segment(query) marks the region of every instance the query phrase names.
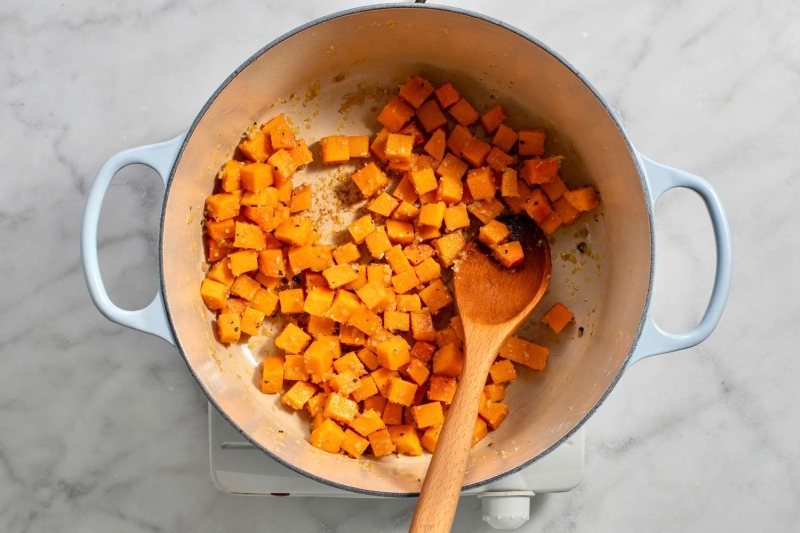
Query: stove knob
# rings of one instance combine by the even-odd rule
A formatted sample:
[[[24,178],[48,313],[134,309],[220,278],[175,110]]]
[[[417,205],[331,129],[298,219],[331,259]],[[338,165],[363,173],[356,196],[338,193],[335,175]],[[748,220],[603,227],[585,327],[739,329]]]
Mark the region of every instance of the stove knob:
[[[485,492],[477,495],[482,504],[482,516],[484,521],[494,529],[505,530],[516,529],[529,520],[530,512],[530,499],[536,494],[531,491],[507,491],[503,492]]]

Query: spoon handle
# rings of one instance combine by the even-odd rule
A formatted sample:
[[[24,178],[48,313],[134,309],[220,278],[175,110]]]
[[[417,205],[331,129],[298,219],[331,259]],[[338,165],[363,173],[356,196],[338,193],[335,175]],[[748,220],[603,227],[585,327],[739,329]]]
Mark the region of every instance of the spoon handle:
[[[465,350],[465,364],[456,392],[425,477],[409,533],[445,533],[450,531],[458,503],[474,434],[475,422],[478,415],[480,398],[493,357],[488,354],[497,354],[505,338],[484,332],[480,335],[467,335]]]

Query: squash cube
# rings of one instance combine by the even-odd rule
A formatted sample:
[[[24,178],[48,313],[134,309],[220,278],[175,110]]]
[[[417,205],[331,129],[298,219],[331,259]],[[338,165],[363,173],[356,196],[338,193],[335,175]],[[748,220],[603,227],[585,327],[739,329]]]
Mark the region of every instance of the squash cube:
[[[240,170],[241,182],[242,186],[248,191],[257,192],[261,191],[273,184],[273,168],[269,165],[264,163],[256,162],[242,166]]]
[[[436,174],[442,178],[446,176],[454,181],[460,181],[469,168],[467,164],[450,153],[448,153],[445,157],[441,164],[436,170]]]
[[[491,146],[478,138],[474,137],[461,149],[461,157],[472,166],[477,168],[483,166],[491,150]]]
[[[382,328],[382,321],[380,317],[371,311],[365,308],[355,313],[349,320],[348,324],[356,328],[369,336],[372,335]]]
[[[388,287],[391,282],[391,267],[386,264],[371,264],[367,266],[367,276],[368,282],[374,282],[380,284],[381,286]]]
[[[345,264],[341,265],[333,266],[322,271],[322,273],[330,287],[334,289],[341,287],[357,279],[358,275],[349,264]]]
[[[413,224],[398,220],[389,219],[386,222],[385,228],[387,236],[390,242],[395,243],[408,244],[413,243],[415,234]]]
[[[419,359],[412,357],[409,363],[400,369],[399,370],[400,374],[407,378],[411,379],[415,383],[420,386],[424,385],[430,375],[430,371],[426,365]]]
[[[312,397],[307,401],[305,406],[310,416],[316,418],[319,416],[319,423],[312,422],[312,431],[322,423],[326,418],[322,415],[325,403],[329,394],[328,392],[322,391]],[[286,371],[285,369],[284,377],[287,379],[286,375]]]
[[[455,378],[459,377],[463,368],[463,352],[454,344],[450,344],[436,351],[433,357],[433,373],[439,375]]]
[[[394,210],[399,204],[400,202],[384,191],[376,198],[368,204],[367,209],[369,211],[381,215],[388,218]]]
[[[296,410],[302,409],[306,403],[316,394],[318,387],[310,382],[304,381],[298,381],[287,391],[282,395],[281,400],[282,403]]]
[[[410,349],[406,341],[400,336],[394,335],[383,341],[377,345],[377,355],[379,364],[383,367],[390,370],[395,370],[410,362]]]
[[[418,222],[421,225],[432,226],[437,228],[441,226],[444,216],[446,205],[444,202],[439,202],[435,203],[431,203],[423,205],[420,211]]]
[[[385,398],[382,395],[378,394],[369,397],[363,401],[363,411],[365,412],[369,410],[372,410],[379,414],[383,413],[383,411],[387,402]]]
[[[371,433],[368,437],[372,451],[372,453],[375,457],[379,457],[391,454],[395,451],[395,446],[388,431],[385,428]]]
[[[284,365],[284,373],[283,377],[288,380],[299,381],[303,381],[308,380],[309,376],[304,364],[304,356],[300,355],[286,355]],[[317,413],[311,413],[312,416]]]
[[[396,301],[397,311],[402,312],[418,312],[422,310],[421,300],[417,294],[398,294],[396,297]]]
[[[438,262],[432,258],[428,258],[414,268],[414,272],[421,283],[426,283],[441,278],[441,268]],[[420,296],[422,296],[422,292],[420,292]]]
[[[335,260],[338,265],[344,265],[358,261],[361,257],[361,253],[356,244],[349,242],[335,248],[332,253]]]
[[[517,163],[517,157],[507,154],[496,147],[493,147],[487,156],[486,163],[494,172],[501,173],[505,170],[516,165]]]
[[[550,201],[553,202],[562,196],[568,189],[566,185],[562,179],[557,176],[552,182],[540,184],[540,188],[544,191]]]
[[[492,255],[496,260],[506,268],[510,268],[523,262],[524,258],[524,253],[521,245],[517,240],[499,245],[493,250]]]
[[[428,399],[432,401],[439,401],[447,404],[451,404],[457,388],[457,379],[439,375],[431,376],[429,384]]]
[[[310,316],[307,328],[308,332],[316,336],[328,336],[333,335],[336,329],[336,324],[332,319],[325,317]]]
[[[355,459],[357,459],[362,455],[369,445],[369,441],[349,429],[345,431],[344,438],[340,445],[341,449],[345,451],[350,456]]]
[[[385,253],[385,258],[394,272],[399,273],[412,269],[412,267],[409,261],[400,245],[395,245]]]
[[[375,383],[371,376],[366,376],[359,380],[358,388],[351,393],[352,398],[356,401],[359,402],[374,396],[379,392]]]
[[[396,426],[389,426],[387,430],[394,445],[398,453],[400,453],[411,456],[418,456],[422,455],[422,447],[416,429],[411,425],[400,425]]]
[[[544,129],[538,129],[534,130],[519,130],[519,148],[518,152],[520,156],[541,156],[545,153],[544,141],[545,143],[546,134]]]
[[[283,278],[286,273],[286,267],[282,251],[278,249],[270,249],[260,251],[257,256],[257,267],[260,272],[267,276]]]
[[[304,311],[304,297],[302,289],[292,289],[279,292],[279,296],[281,309],[282,314],[296,314]]]
[[[375,158],[379,160],[381,163],[385,164],[387,161],[384,150],[385,150],[385,145],[388,138],[389,133],[390,133],[388,129],[384,127],[376,136],[376,137],[370,146],[370,151]]]
[[[418,76],[411,76],[401,87],[398,95],[415,108],[419,108],[427,98],[433,94],[435,88],[426,80]]]
[[[370,374],[373,379],[382,396],[386,397],[391,383],[392,379],[399,377],[399,373],[395,370],[391,370],[382,366]]]
[[[451,266],[460,253],[466,246],[466,242],[460,230],[457,230],[434,241],[434,247],[438,254],[441,261],[445,267]]]
[[[562,222],[561,217],[555,212],[550,213],[544,220],[538,223],[541,228],[546,235],[550,235],[561,226]]]
[[[447,148],[457,157],[462,157],[462,152],[466,145],[475,137],[469,129],[457,124],[453,129],[450,135],[447,139],[446,144]]]
[[[391,162],[410,162],[413,148],[413,136],[391,133],[388,136],[384,151],[386,158]]]
[[[392,277],[391,280],[392,285],[397,294],[402,294],[419,286],[420,282],[414,270],[412,268]]]
[[[448,325],[448,327],[444,329],[437,331],[437,336],[436,343],[439,348],[442,348],[449,344],[454,344],[461,349],[463,343],[456,332],[452,325]]]
[[[516,371],[513,363],[507,359],[501,359],[490,367],[489,373],[492,379],[493,383],[498,384],[514,380],[516,377]]]
[[[483,390],[485,397],[489,400],[496,402],[502,401],[505,397],[505,383],[491,383],[493,384],[486,385]]]
[[[259,131],[250,137],[244,139],[239,143],[238,148],[241,153],[251,161],[265,162],[273,150],[269,139],[263,132]]]
[[[374,371],[378,368],[379,364],[377,356],[368,348],[362,348],[357,354],[358,358],[369,371]]]
[[[373,311],[381,307],[386,304],[389,297],[387,289],[380,283],[373,281],[366,284],[356,292],[361,300],[369,310]]]
[[[430,133],[439,128],[447,125],[447,119],[437,104],[435,100],[430,100],[419,107],[416,112],[417,117],[427,133]]]
[[[409,317],[408,313],[388,310],[384,312],[384,326],[389,332],[400,331],[405,332],[409,331],[410,327]]]
[[[555,156],[542,159],[537,157],[525,160],[520,174],[530,186],[538,184],[553,182],[558,176],[558,172],[563,156]]]
[[[298,354],[302,352],[308,344],[311,338],[301,329],[293,323],[289,323],[275,340],[275,346],[291,354]]]
[[[303,139],[297,139],[295,147],[288,152],[298,167],[302,167],[312,162],[313,162],[313,156],[306,143]]]
[[[348,230],[352,238],[356,244],[361,244],[366,238],[368,236],[376,230],[375,226],[370,215],[366,215],[355,221],[348,226]]]
[[[228,289],[234,282],[236,277],[233,273],[230,267],[230,259],[227,258],[214,263],[209,270],[207,278],[222,283]]]
[[[341,343],[351,346],[363,346],[367,341],[367,335],[355,327],[349,324],[342,324],[339,330],[339,339]]]
[[[414,114],[414,109],[399,97],[395,97],[394,99],[387,103],[377,118],[377,121],[381,124],[391,133],[396,133],[409,121]]]
[[[328,380],[333,372],[333,362],[337,347],[330,341],[325,338],[320,337],[309,345],[304,354],[304,363],[307,371],[315,382]]]
[[[365,238],[365,242],[370,253],[374,258],[379,259],[383,256],[383,254],[391,248],[392,244],[387,235],[384,227],[381,226],[371,233]]]
[[[440,426],[433,426],[426,429],[421,439],[421,444],[424,449],[433,454],[435,451],[441,431],[442,427]]]
[[[338,453],[346,438],[345,433],[334,421],[327,419],[315,429],[313,430],[309,439],[311,445],[315,447],[330,453]]]
[[[220,172],[221,186],[224,191],[230,193],[241,189],[241,178],[240,171],[243,165],[241,162],[233,160],[228,160],[223,166]]]
[[[507,153],[511,151],[517,142],[518,138],[518,134],[513,130],[504,124],[500,124],[494,137],[491,143],[494,146]]]
[[[323,163],[328,164],[347,162],[350,158],[349,143],[348,137],[343,135],[334,135],[320,139],[320,144],[322,159]]]
[[[408,407],[413,403],[414,396],[418,387],[417,385],[403,380],[400,378],[392,378],[387,394],[387,400],[392,403]]]
[[[365,158],[369,157],[369,146],[370,144],[368,135],[360,135],[358,136],[347,136],[350,159],[351,158]]]
[[[583,212],[590,211],[599,205],[599,200],[597,196],[597,193],[594,188],[590,186],[580,188],[569,191],[563,193],[564,198],[576,209]]]
[[[553,211],[551,206],[545,194],[539,189],[537,188],[533,190],[527,199],[526,197],[525,209],[529,216],[534,219],[538,223],[542,223]]]
[[[542,322],[548,326],[557,334],[561,332],[567,324],[568,324],[574,319],[574,314],[566,308],[563,304],[559,302],[554,305],[542,318]]]
[[[234,237],[235,227],[235,221],[231,218],[217,222],[210,220],[206,220],[204,226],[209,237],[218,243],[230,241]]]
[[[231,193],[222,193],[208,196],[205,203],[207,214],[217,222],[234,217],[239,215],[240,207],[240,200],[239,196]]]
[[[462,181],[450,175],[445,175],[440,178],[436,197],[437,201],[446,203],[448,205],[456,204],[462,200],[464,190]]]
[[[436,89],[435,92],[436,97],[442,108],[447,108],[454,104],[460,100],[460,96],[452,84],[448,82]]]
[[[381,418],[380,414],[373,410],[365,410],[365,411],[351,422],[349,426],[351,428],[362,436],[367,437],[371,434],[384,428],[385,428],[385,424]]]
[[[403,250],[404,254],[409,260],[411,264],[418,265],[426,259],[434,255],[435,251],[430,245],[424,244],[411,244]]]
[[[479,239],[482,243],[491,248],[500,244],[508,238],[511,233],[507,226],[504,224],[495,220],[493,220],[479,229]]]
[[[517,171],[511,168],[506,168],[502,170],[501,187],[501,195],[504,197],[518,197],[519,193]]]
[[[465,127],[467,127],[477,121],[479,117],[479,115],[472,105],[463,98],[461,98],[449,111],[452,117],[460,124]]]
[[[484,224],[498,217],[503,211],[505,207],[501,201],[493,197],[486,200],[477,201],[469,205],[467,208],[469,212]]]
[[[266,248],[266,238],[264,233],[258,225],[236,221],[235,224],[235,234],[234,247],[260,250]]]
[[[260,288],[260,284],[247,275],[239,275],[236,279],[231,287],[231,292],[236,295],[247,300],[251,300]]]
[[[278,193],[278,189],[274,187],[267,187],[262,190],[257,192],[247,191],[244,193],[240,202],[241,206],[264,207],[277,207],[279,204]]]
[[[431,169],[427,168],[420,170],[410,172],[410,179],[413,184],[417,194],[421,195],[431,191],[435,191],[437,187],[436,177]]]
[[[290,217],[276,228],[274,235],[278,240],[292,246],[301,246],[305,245],[312,230],[312,224],[311,219],[295,217]]]
[[[257,270],[259,265],[258,260],[258,253],[254,250],[246,250],[239,252],[231,253],[228,257],[230,265],[230,271],[234,276],[238,276],[244,273]]]
[[[437,402],[432,402],[426,404],[418,405],[411,408],[412,415],[417,427],[421,429],[436,425],[444,424],[444,415],[441,403]]]
[[[509,406],[499,402],[485,401],[487,402],[483,402],[479,410],[479,414],[493,430],[497,429],[509,413]]]
[[[309,291],[303,305],[303,311],[313,316],[324,317],[333,302],[334,296],[334,291],[326,287],[316,287]]]
[[[549,353],[549,349],[538,345],[520,337],[511,336],[501,348],[500,352],[500,356],[529,367],[534,370],[544,370]]]
[[[332,319],[337,322],[342,323],[346,323],[354,313],[360,307],[361,303],[358,296],[340,288],[337,292],[333,302],[327,313],[327,317]]]
[[[500,105],[497,105],[481,116],[480,121],[487,136],[490,135],[505,121],[506,117]]]
[[[244,212],[244,216],[257,224],[263,231],[268,232],[273,231],[288,219],[290,213],[289,208],[282,206],[269,206],[265,207],[245,207]]]
[[[488,434],[488,428],[486,422],[479,416],[476,420],[475,428],[474,428],[472,444],[473,447]]]
[[[327,398],[323,412],[323,416],[330,419],[335,420],[343,424],[347,424],[353,421],[358,413],[358,407],[357,403],[343,395],[336,393],[332,393]],[[352,375],[349,378],[352,385],[353,380],[357,381]]]
[[[444,215],[444,221],[447,231],[451,232],[457,229],[465,228],[470,226],[470,221],[467,208],[464,204],[459,204],[447,208]],[[445,181],[443,177],[441,181]]]
[[[293,213],[310,209],[312,206],[312,190],[311,185],[306,185],[295,188],[292,192],[290,203],[290,212]]]
[[[565,225],[569,225],[579,218],[582,213],[570,203],[564,195],[553,202],[553,208]]]
[[[205,279],[201,285],[200,293],[204,303],[211,310],[220,310],[225,306],[228,293],[228,289],[226,285],[217,281],[210,279]]]
[[[466,181],[470,191],[471,195],[474,200],[483,200],[493,198],[496,192],[496,185],[493,173],[488,167],[483,167],[478,169],[470,170]]]
[[[272,394],[280,392],[283,388],[284,372],[284,356],[279,355],[265,358],[262,365],[262,371],[261,392],[265,394]]]
[[[278,187],[290,181],[298,166],[297,162],[294,159],[286,150],[280,149],[269,157],[268,162],[273,168],[273,177],[274,181]]]
[[[424,308],[421,312],[410,312],[412,336],[415,341],[436,341],[436,332],[434,328],[430,311]]]
[[[355,352],[351,352],[333,362],[336,373],[343,373],[347,371],[352,373],[357,377],[363,377],[367,372],[360,360],[358,358]]]
[[[433,132],[430,138],[422,149],[437,161],[442,161],[445,152],[446,144],[446,136],[444,128],[440,128]]]

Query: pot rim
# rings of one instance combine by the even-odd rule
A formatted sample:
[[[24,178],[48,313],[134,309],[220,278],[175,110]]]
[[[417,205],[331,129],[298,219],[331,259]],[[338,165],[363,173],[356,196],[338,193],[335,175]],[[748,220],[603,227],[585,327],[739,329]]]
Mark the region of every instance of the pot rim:
[[[638,154],[626,133],[619,119],[603,97],[581,72],[548,45],[527,33],[504,22],[475,12],[455,7],[415,3],[411,4],[381,4],[344,10],[321,17],[300,26],[278,37],[253,54],[228,76],[209,98],[197,115],[187,132],[172,168],[165,189],[163,206],[167,203],[175,174],[185,149],[195,129],[207,111],[222,91],[247,67],[270,49],[293,36],[318,25],[343,17],[364,12],[397,9],[432,9],[472,17],[500,27],[521,37],[548,53],[573,73],[592,93],[606,111],[621,135],[628,148],[639,177],[646,203],[650,237],[650,272],[643,313],[630,349],[623,363],[608,388],[597,402],[576,425],[551,446],[533,458],[517,466],[482,481],[463,486],[462,491],[478,488],[518,472],[552,452],[576,433],[605,401],[616,386],[637,346],[650,308],[655,270],[655,250],[654,217],[651,195]],[[165,284],[163,236],[166,210],[162,209],[161,222],[159,230],[158,263],[161,292],[168,323],[177,347],[193,378],[208,400],[224,419],[256,448],[278,463],[310,479],[338,489],[370,496],[404,498],[419,496],[417,492],[396,492],[368,490],[338,483],[311,473],[283,459],[262,446],[229,417],[199,378],[186,356],[172,318]]]

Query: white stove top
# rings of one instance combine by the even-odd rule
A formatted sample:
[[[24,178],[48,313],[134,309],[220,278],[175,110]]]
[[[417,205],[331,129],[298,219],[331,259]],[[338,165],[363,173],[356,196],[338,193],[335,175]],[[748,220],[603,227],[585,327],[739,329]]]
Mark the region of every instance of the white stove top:
[[[337,489],[309,479],[275,462],[243,438],[213,407],[209,405],[210,468],[212,482],[218,490],[231,494],[263,496],[328,497],[366,498],[375,497]],[[519,472],[487,485],[464,492],[465,495],[476,495],[483,500],[484,518],[489,524],[502,529],[516,528],[528,519],[529,500],[535,493],[566,492],[577,486],[583,476],[585,453],[583,428],[567,441],[545,457]]]

